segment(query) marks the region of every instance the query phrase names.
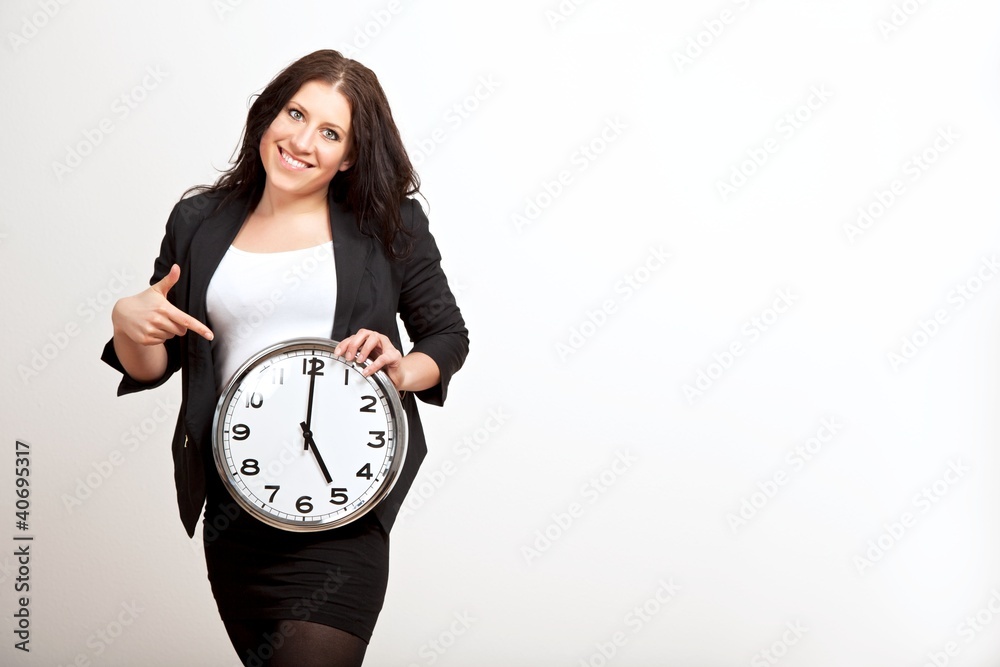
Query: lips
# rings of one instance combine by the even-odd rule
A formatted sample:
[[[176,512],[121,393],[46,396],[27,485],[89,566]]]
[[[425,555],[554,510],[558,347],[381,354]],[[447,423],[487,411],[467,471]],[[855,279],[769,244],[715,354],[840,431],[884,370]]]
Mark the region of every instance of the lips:
[[[303,170],[313,167],[311,165],[295,158],[286,152],[279,146],[278,150],[282,160],[287,167],[294,170]]]

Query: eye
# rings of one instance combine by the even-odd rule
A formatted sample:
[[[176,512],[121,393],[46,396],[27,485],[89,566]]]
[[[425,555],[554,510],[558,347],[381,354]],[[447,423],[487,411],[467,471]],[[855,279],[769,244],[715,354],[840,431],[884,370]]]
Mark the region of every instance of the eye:
[[[298,110],[293,108],[288,110],[289,115],[295,120],[300,120],[304,118],[303,114]]]
[[[334,141],[339,140],[339,136],[334,130],[327,128],[322,131],[324,137],[329,140]]]

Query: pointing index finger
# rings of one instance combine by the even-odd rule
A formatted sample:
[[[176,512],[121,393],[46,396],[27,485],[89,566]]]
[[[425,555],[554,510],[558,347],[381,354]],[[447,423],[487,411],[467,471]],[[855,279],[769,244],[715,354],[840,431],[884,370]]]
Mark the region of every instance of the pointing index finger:
[[[214,339],[214,333],[204,324],[190,315],[170,304],[170,309],[167,314],[172,321],[181,326],[200,335],[210,341]]]

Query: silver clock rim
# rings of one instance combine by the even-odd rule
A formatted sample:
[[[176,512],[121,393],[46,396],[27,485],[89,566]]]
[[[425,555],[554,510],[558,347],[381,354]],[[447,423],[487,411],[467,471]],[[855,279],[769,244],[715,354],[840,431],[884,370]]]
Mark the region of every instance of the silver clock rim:
[[[385,482],[362,507],[346,516],[327,521],[287,521],[263,512],[240,493],[236,487],[236,481],[224,460],[223,445],[224,416],[229,403],[241,382],[255,367],[268,358],[292,351],[304,349],[325,349],[334,357],[364,368],[368,367],[373,362],[367,359],[362,362],[350,362],[345,357],[332,354],[340,341],[324,338],[305,337],[290,339],[270,345],[251,356],[238,368],[221,393],[214,412],[212,427],[212,449],[216,467],[227,491],[242,508],[257,519],[270,526],[292,532],[312,532],[329,530],[349,524],[365,516],[389,495],[399,478],[405,459],[408,440],[407,418],[399,393],[386,373],[380,370],[369,376],[378,386],[387,399],[391,418],[396,428],[395,449]]]

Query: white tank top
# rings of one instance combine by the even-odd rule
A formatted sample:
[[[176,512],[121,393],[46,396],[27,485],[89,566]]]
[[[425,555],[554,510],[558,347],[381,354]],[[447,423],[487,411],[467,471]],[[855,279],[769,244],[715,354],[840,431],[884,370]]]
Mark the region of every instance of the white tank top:
[[[209,283],[206,298],[208,325],[215,335],[212,345],[217,390],[220,394],[235,372],[252,355],[268,346],[293,338],[304,337],[329,338],[332,332],[336,300],[336,276],[333,245],[332,241],[321,245],[298,250],[270,253],[252,253],[230,246]]]

